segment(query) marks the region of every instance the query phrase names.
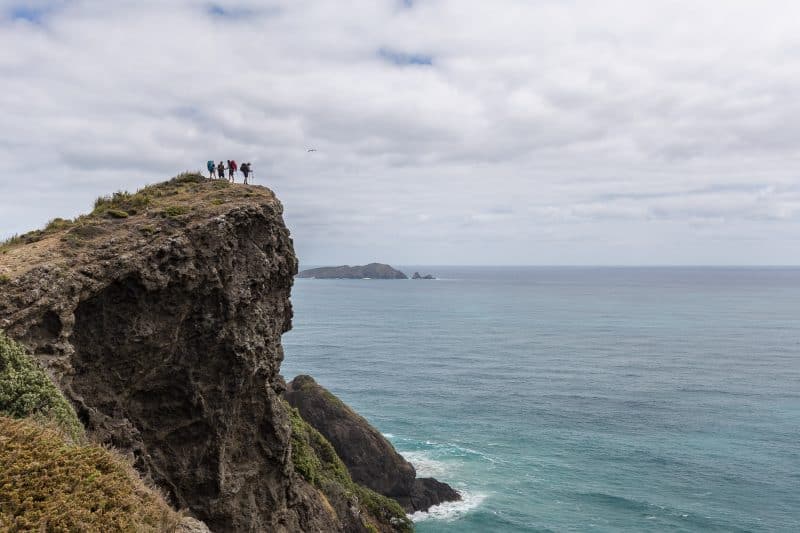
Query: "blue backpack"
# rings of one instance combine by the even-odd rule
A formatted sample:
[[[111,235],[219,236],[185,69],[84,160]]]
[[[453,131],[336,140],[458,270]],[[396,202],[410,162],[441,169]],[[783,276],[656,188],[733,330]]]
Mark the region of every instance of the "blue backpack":
[[[207,163],[207,169],[211,172],[213,172],[215,168],[215,166],[214,161],[210,160]]]

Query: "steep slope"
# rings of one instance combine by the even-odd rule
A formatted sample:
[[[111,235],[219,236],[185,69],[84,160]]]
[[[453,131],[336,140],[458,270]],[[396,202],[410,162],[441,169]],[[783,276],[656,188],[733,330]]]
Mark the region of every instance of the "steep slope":
[[[309,376],[301,374],[288,384],[284,395],[287,401],[298,410],[301,416],[330,442],[356,482],[397,501],[409,512],[419,511],[444,502],[461,500],[461,495],[447,484],[432,478],[416,478],[415,468],[399,454],[384,436],[348,406]]]
[[[291,426],[288,410],[276,391],[282,387],[278,374],[283,355],[279,337],[291,327],[290,288],[298,267],[289,233],[282,220],[282,206],[271,191],[262,187],[232,185],[188,174],[132,194],[122,193],[98,201],[94,213],[72,221],[55,220],[44,230],[22,236],[0,246],[0,328],[27,346],[70,400],[91,437],[131,454],[139,471],[167,492],[176,508],[185,508],[216,531],[367,531],[358,499],[332,506],[320,491],[297,474],[291,459]]]

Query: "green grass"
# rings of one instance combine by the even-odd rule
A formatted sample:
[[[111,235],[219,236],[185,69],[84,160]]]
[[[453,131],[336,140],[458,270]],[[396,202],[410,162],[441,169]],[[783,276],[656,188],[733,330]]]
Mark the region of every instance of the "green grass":
[[[44,229],[44,232],[53,232],[58,231],[72,227],[75,223],[71,220],[60,218],[54,218],[48,222]]]
[[[38,365],[26,352],[24,348],[0,331],[0,414],[16,418],[31,418],[45,424],[54,425],[75,441],[84,440],[84,430],[73,408],[55,385]]]
[[[285,403],[290,417],[292,432],[292,459],[295,471],[307,481],[327,495],[344,494],[350,499],[355,499],[361,509],[384,524],[391,524],[397,532],[413,532],[413,524],[407,517],[404,510],[396,501],[375,492],[352,481],[347,469],[328,440],[302,418],[298,411]],[[377,528],[365,518],[364,526],[368,529],[377,530]]]
[[[130,216],[128,212],[122,210],[116,209],[108,209],[105,214],[111,218],[122,219],[127,218]]]
[[[125,191],[119,191],[110,196],[105,196],[97,198],[94,205],[94,209],[91,214],[95,216],[109,216],[117,218],[122,218],[142,212],[149,206],[152,201],[150,195],[142,191],[136,193],[132,193]],[[125,216],[116,216],[121,213],[125,213]]]
[[[168,206],[162,211],[162,215],[170,218],[174,218],[183,215],[187,214],[189,212],[189,208],[185,206]]]

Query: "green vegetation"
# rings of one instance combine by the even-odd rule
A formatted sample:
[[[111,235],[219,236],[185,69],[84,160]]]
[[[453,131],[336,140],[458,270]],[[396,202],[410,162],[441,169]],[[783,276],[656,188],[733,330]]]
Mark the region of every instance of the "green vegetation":
[[[1,531],[100,531],[151,532],[174,531],[180,519],[155,491],[148,489],[125,460],[111,451],[97,445],[79,445],[65,440],[62,433],[39,425],[29,420],[17,420],[0,415],[0,527]]]
[[[11,278],[9,276],[5,275],[0,275],[0,285],[6,284],[10,282],[11,280]]]
[[[186,171],[171,179],[170,183],[180,184],[191,183],[200,183],[206,179],[204,176],[197,172],[192,172]]]
[[[73,408],[45,373],[27,353],[24,348],[0,331],[0,414],[17,418],[29,417],[47,425],[53,425],[65,433],[68,437],[77,442],[83,440],[83,428]]]
[[[413,524],[407,517],[402,507],[395,501],[353,482],[345,466],[328,440],[302,418],[298,411],[285,403],[290,416],[292,431],[292,460],[296,471],[307,481],[322,491],[326,496],[344,493],[348,498],[357,500],[361,509],[368,515],[375,517],[385,523],[392,524],[398,532],[413,532]],[[375,525],[367,521],[364,525],[371,530],[378,530]]]
[[[114,209],[109,209],[106,211],[106,215],[112,218],[123,219],[123,218],[127,218],[130,216],[128,212],[122,210]]]
[[[15,235],[0,243],[0,251],[6,253],[11,248],[17,245],[24,244],[28,244],[39,241],[44,235],[44,230],[34,230],[21,235]]]
[[[124,218],[129,215],[134,215],[144,210],[151,202],[151,197],[142,191],[135,193],[130,193],[126,191],[119,191],[110,196],[99,197],[95,202],[92,215],[98,216],[102,216],[106,215],[117,218]],[[120,213],[125,213],[124,216],[116,216]]]
[[[74,223],[73,221],[61,218],[54,218],[48,222],[44,229],[44,233],[58,231],[63,229],[67,229],[71,227]]]
[[[187,214],[189,211],[188,207],[184,206],[167,206],[162,212],[163,216],[172,218],[183,215]]]

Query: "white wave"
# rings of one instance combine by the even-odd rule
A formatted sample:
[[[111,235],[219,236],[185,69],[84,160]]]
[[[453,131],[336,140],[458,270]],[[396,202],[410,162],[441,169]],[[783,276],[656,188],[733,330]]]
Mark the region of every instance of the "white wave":
[[[442,461],[431,458],[427,451],[410,451],[408,452],[401,452],[401,455],[414,466],[418,477],[447,477],[451,470],[451,465]]]
[[[386,438],[391,440],[392,439],[396,436],[395,435],[391,433],[382,433],[382,435]]]
[[[407,516],[415,522],[420,522],[428,520],[436,520],[453,521],[458,519],[473,509],[477,508],[486,498],[486,494],[476,493],[472,493],[463,490],[459,490],[462,496],[462,500],[454,502],[447,502],[432,507],[426,512],[419,511]]]

